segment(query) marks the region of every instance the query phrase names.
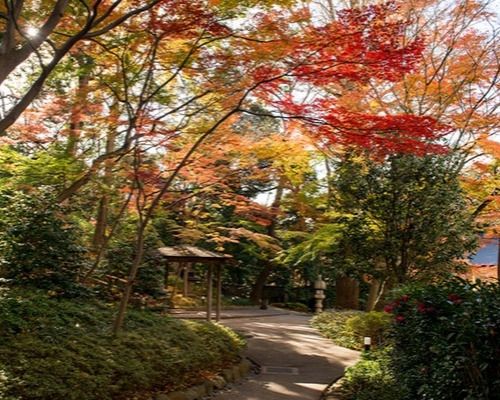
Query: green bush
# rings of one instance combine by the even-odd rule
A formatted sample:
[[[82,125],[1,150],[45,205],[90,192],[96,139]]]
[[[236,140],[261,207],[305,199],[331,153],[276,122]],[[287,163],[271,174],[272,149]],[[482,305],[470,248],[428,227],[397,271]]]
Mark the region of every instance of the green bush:
[[[342,398],[350,400],[398,400],[402,398],[402,394],[401,389],[398,385],[390,368],[389,351],[388,347],[377,351],[363,353],[362,358],[357,364],[347,369],[340,388]]]
[[[385,309],[394,315],[392,366],[396,378],[408,390],[407,400],[422,399],[457,400],[482,400],[498,398],[500,391],[500,369],[498,361],[500,357],[500,288],[498,284],[472,283],[457,278],[447,282],[425,286],[408,286],[401,291],[397,299]]]
[[[323,312],[314,316],[311,323],[313,327],[319,330],[322,335],[332,340],[337,345],[352,349],[361,349],[363,344],[362,339],[355,335],[351,330],[347,329],[347,322],[350,318],[358,316],[363,314],[363,312],[350,310],[348,311]]]
[[[154,296],[161,296],[164,294],[165,264],[164,258],[159,254],[157,250],[162,244],[157,235],[154,229],[148,229],[145,234],[144,252],[143,261],[138,271],[134,288],[134,292]],[[107,258],[108,264],[106,272],[119,277],[126,277],[135,255],[135,231],[134,233],[135,225],[129,222],[129,229],[113,240],[110,245],[107,254]]]
[[[75,283],[78,271],[86,265],[86,250],[80,243],[81,233],[78,228],[67,216],[67,209],[56,202],[54,194],[48,189],[43,189],[35,193],[12,192],[0,194],[0,273],[2,277],[10,279],[17,284],[23,283],[33,285],[40,288],[55,290],[66,295],[73,295],[78,294],[84,290]]]
[[[371,312],[359,314],[350,318],[346,321],[346,330],[352,333],[352,335],[358,339],[359,343],[362,343],[363,337],[370,337],[372,340],[372,345],[377,346],[383,344],[388,334],[391,324],[391,316],[383,312],[371,311]]]
[[[388,347],[380,347],[373,351],[363,353],[360,361],[352,367],[348,368],[340,387],[336,394],[347,400],[401,400],[401,389],[395,380],[390,367]],[[363,348],[363,336],[370,336],[375,344],[386,344],[386,339],[391,323],[390,315],[378,312],[344,311],[336,311],[334,312],[325,312],[317,315],[313,318],[312,325],[318,329],[323,335],[331,339],[337,344],[341,346],[359,350]]]
[[[5,400],[23,399],[52,400],[108,400],[121,399],[187,384],[201,372],[213,370],[235,359],[243,343],[232,331],[215,324],[183,321],[145,311],[130,310],[127,317],[125,330],[117,337],[111,337],[110,330],[116,307],[102,303],[57,297],[52,298],[40,291],[28,291],[19,287],[0,291],[0,388],[0,399]]]
[[[249,299],[244,297],[232,296],[230,297],[223,297],[223,304],[229,306],[252,306],[253,302]]]

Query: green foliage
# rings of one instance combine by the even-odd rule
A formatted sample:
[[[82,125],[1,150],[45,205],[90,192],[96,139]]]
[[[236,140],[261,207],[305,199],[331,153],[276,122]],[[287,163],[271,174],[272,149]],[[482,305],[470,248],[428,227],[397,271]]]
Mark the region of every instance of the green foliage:
[[[338,345],[349,348],[360,350],[363,346],[363,338],[367,336],[371,337],[373,345],[378,345],[383,344],[388,333],[390,326],[391,318],[385,313],[373,311],[368,313],[357,311],[337,311],[333,312],[324,312],[313,317],[312,325],[319,330],[321,334],[331,339]]]
[[[447,274],[458,267],[455,260],[475,247],[475,235],[456,173],[454,157],[430,155],[423,157],[397,154],[389,156],[384,160],[375,161],[362,152],[353,150],[332,166],[332,175],[329,183],[331,193],[329,211],[324,213],[321,223],[316,223],[312,231],[293,235],[287,233],[281,234],[286,244],[278,259],[286,265],[323,274],[328,281],[342,275],[358,278],[368,273],[377,279],[391,282],[397,285],[410,279],[428,281]]]
[[[67,216],[67,209],[56,202],[55,197],[51,190],[43,189],[34,193],[10,192],[0,194],[0,230],[1,234],[0,243],[0,271],[4,278],[12,279],[15,284],[29,283],[38,287],[60,291],[67,295],[71,295],[79,289],[76,280],[77,273],[86,263],[85,250],[80,244],[80,233],[78,229]]]
[[[393,339],[394,349],[392,355],[395,378],[406,387],[409,393],[406,399],[475,400],[492,399],[500,393],[500,372],[498,361],[500,354],[500,342],[498,338],[500,330],[500,287],[498,283],[492,284],[478,282],[474,284],[456,278],[447,282],[430,285],[412,285],[400,290],[399,298],[385,308],[395,315]]]
[[[343,399],[350,400],[400,400],[402,396],[401,388],[398,385],[390,368],[389,348],[385,348],[377,351],[363,353],[362,358],[357,364],[347,369],[340,390]]]
[[[387,337],[391,322],[391,318],[388,314],[383,312],[371,311],[371,312],[359,314],[350,318],[346,321],[346,330],[352,333],[360,342],[363,337],[371,337],[372,341],[372,345],[380,345],[384,343],[386,337]]]
[[[254,305],[252,301],[250,299],[243,297],[236,296],[232,296],[230,297],[223,297],[222,299],[223,305],[232,306],[250,306]]]
[[[410,155],[392,155],[382,162],[374,162],[364,155],[351,152],[338,163],[335,177],[332,181],[332,188],[337,194],[334,206],[341,212],[352,214],[365,225],[364,230],[357,230],[361,234],[348,237],[352,252],[365,260],[358,262],[370,268],[364,272],[389,278],[398,283],[403,283],[409,279],[430,280],[454,268],[454,260],[475,247],[475,235],[456,173],[456,161],[453,156],[440,156],[432,155],[421,157]]]
[[[347,400],[370,400],[374,399],[389,400],[400,400],[401,390],[398,386],[391,371],[389,359],[390,353],[388,347],[377,347],[369,352],[364,352],[360,361],[352,367],[348,368],[340,386],[336,394]],[[372,336],[372,343],[382,345],[386,344],[384,338],[387,334],[390,326],[390,317],[379,312],[373,312],[367,313],[359,311],[337,311],[335,312],[325,312],[317,315],[313,318],[312,325],[319,330],[321,334],[331,339],[338,345],[358,350],[363,349],[363,336]]]
[[[81,173],[83,167],[83,163],[68,155],[66,151],[59,146],[55,145],[46,150],[37,152],[30,156],[10,146],[0,146],[0,188],[7,188],[16,190],[22,187],[39,187],[42,185],[48,185],[61,189],[74,179]]]
[[[187,376],[194,376],[202,371],[213,370],[225,363],[234,360],[243,343],[232,331],[218,325],[183,321],[145,311],[131,310],[128,315],[126,329],[116,338],[110,336],[110,326],[115,308],[101,303],[48,297],[41,292],[2,288],[0,299],[0,398],[8,400],[21,399],[60,400],[108,400],[120,398],[131,398],[134,394],[146,391],[153,391],[188,383]]]
[[[330,222],[322,225],[313,233],[303,233],[297,236],[298,241],[292,239],[290,244],[280,257],[285,264],[296,266],[314,266],[312,277],[316,277],[319,272],[330,278],[334,278],[340,275],[357,275],[367,270],[368,259],[372,253],[369,243],[373,228],[368,221],[355,214],[336,214],[330,216]],[[284,234],[285,239],[290,234]],[[363,243],[362,247],[357,245]]]
[[[199,299],[190,297],[185,297],[181,294],[177,294],[171,298],[169,302],[169,306],[173,308],[194,308],[199,307],[201,306],[201,302]]]
[[[27,159],[25,157],[15,150],[9,146],[0,146],[0,187],[3,188],[10,185],[13,179],[15,179],[19,175],[20,169],[20,165]]]
[[[157,250],[162,244],[155,231],[152,227],[145,232],[144,252],[143,261],[139,269],[134,288],[134,292],[155,296],[163,294],[165,269],[165,260],[158,254]],[[135,240],[133,223],[129,222],[121,234],[116,236],[109,246],[107,259],[108,263],[107,272],[119,277],[125,277],[134,259],[135,253]]]
[[[237,243],[227,243],[224,247],[224,253],[232,254],[238,263],[229,268],[223,270],[223,286],[226,288],[235,288],[229,291],[230,294],[234,294],[245,297],[250,295],[251,288],[266,262],[273,258],[278,250],[274,239],[264,234],[260,234],[259,229],[254,227],[252,230],[248,229],[240,229],[245,234],[239,237]]]
[[[311,322],[312,326],[319,330],[321,334],[330,339],[337,345],[352,349],[362,349],[363,341],[350,330],[347,327],[347,321],[352,318],[364,314],[360,311],[351,311],[346,311],[324,312],[314,316]]]

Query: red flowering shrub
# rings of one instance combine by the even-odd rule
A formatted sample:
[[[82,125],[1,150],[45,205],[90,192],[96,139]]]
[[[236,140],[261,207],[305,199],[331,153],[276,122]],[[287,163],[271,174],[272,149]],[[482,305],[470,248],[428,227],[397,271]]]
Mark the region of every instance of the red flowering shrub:
[[[401,383],[408,394],[405,400],[425,399],[454,400],[482,400],[498,398],[500,391],[500,301],[500,288],[498,284],[472,283],[456,278],[448,282],[424,286],[408,286],[400,291],[401,295],[384,309],[394,315],[392,335],[393,347],[391,356],[392,368],[396,381]]]

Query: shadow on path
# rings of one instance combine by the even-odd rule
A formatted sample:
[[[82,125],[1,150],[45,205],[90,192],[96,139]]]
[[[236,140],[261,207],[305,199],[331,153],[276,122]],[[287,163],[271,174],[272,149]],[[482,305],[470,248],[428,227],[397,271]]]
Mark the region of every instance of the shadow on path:
[[[295,314],[256,316],[246,315],[242,318],[223,319],[221,323],[239,332],[247,338],[248,344],[245,355],[257,363],[262,367],[261,373],[232,386],[228,389],[212,396],[213,400],[279,400],[284,399],[317,400],[328,384],[342,375],[345,367],[354,364],[360,356],[358,352],[333,345],[332,342],[320,336],[316,330],[309,326],[310,315]]]

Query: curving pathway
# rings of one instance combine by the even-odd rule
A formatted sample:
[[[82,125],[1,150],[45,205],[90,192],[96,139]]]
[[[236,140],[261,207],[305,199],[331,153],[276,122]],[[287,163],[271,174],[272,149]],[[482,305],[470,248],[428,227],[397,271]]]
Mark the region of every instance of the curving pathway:
[[[274,309],[264,310],[244,310],[222,315],[221,323],[247,336],[248,346],[245,355],[261,366],[261,372],[210,397],[214,400],[280,400],[284,399],[309,400],[318,400],[327,386],[342,375],[345,367],[355,364],[359,356],[358,352],[333,345],[331,341],[320,336],[318,332],[309,325],[310,315]]]

